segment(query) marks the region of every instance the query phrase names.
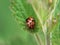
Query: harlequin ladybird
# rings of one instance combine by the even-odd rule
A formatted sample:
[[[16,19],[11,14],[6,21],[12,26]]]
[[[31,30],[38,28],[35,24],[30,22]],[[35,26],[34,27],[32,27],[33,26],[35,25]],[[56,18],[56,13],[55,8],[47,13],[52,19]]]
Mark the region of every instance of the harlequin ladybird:
[[[30,17],[29,16],[26,20],[26,25],[27,25],[29,29],[34,29],[35,25],[35,21],[34,18]]]

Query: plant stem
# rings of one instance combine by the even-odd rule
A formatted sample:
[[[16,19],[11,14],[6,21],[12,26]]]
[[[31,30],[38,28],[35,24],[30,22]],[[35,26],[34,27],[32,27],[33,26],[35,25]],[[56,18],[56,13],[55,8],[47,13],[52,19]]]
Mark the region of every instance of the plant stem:
[[[47,32],[45,32],[44,36],[45,34],[45,45],[52,45],[51,38],[52,34],[51,36],[51,31],[49,34],[48,31],[49,33],[48,29]],[[54,7],[50,13],[49,14],[49,18],[47,19],[52,20],[53,13],[54,13],[58,3],[58,0],[55,0]]]
[[[52,37],[52,31],[50,34],[50,45],[52,45],[52,39],[51,41]]]
[[[40,39],[39,34],[34,34],[34,36],[38,45],[43,45],[41,38]]]
[[[45,45],[50,45],[50,33],[46,32],[45,37]]]

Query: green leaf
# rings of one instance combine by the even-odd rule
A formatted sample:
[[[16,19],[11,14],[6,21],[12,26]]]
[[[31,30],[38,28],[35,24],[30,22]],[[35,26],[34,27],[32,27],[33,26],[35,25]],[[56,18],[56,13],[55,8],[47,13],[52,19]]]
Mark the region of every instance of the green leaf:
[[[32,32],[38,32],[36,31],[41,30],[41,27],[38,19],[31,5],[29,4],[28,4],[27,0],[15,0],[11,1],[11,8],[13,15],[17,21],[18,24],[19,22],[19,24],[24,26],[21,26],[25,28],[22,30],[28,30]],[[35,28],[33,29],[28,29],[28,27],[26,25],[26,19],[29,17],[33,17],[35,21]]]

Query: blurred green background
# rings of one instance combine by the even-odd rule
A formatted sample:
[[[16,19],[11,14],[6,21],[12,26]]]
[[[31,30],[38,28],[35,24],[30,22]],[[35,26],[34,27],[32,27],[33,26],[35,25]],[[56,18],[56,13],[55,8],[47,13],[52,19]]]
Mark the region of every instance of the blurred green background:
[[[30,34],[25,31],[21,30],[20,29],[20,28],[18,24],[17,24],[15,20],[11,14],[11,12],[9,8],[10,3],[9,0],[0,0],[0,45],[36,45],[36,43],[34,39],[31,35],[28,35]]]
[[[20,30],[20,27],[15,20],[11,14],[11,12],[9,8],[10,3],[9,0],[0,0],[0,45],[37,45],[34,39],[34,37],[27,32],[23,30]],[[56,30],[54,30],[53,34],[53,38],[52,38],[54,45],[60,45],[59,41],[60,43],[60,35],[59,37],[60,33],[60,30],[58,25]],[[60,5],[58,5],[58,9],[57,7],[56,12],[59,12],[60,10]],[[57,42],[57,40],[58,40],[58,41]],[[54,42],[55,42],[55,43],[54,44]]]

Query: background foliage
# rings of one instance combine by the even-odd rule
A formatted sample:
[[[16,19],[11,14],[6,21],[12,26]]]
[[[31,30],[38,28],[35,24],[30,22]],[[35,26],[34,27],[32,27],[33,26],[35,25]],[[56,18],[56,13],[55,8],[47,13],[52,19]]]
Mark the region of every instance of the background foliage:
[[[9,8],[10,3],[9,0],[0,0],[0,45],[37,45],[35,41],[34,37],[27,32],[23,30],[20,29],[20,24],[19,26],[13,17],[12,18],[11,12]],[[60,18],[59,20],[59,24],[55,27],[58,27],[54,29],[53,32],[52,39],[53,45],[60,45],[59,41],[60,43],[60,35],[59,37],[60,33]],[[60,0],[59,1],[59,3],[56,9],[56,13],[54,14],[57,14],[57,12],[60,12]],[[42,32],[40,32],[40,35],[43,39],[43,35]],[[30,11],[30,13],[31,13],[31,12]]]

